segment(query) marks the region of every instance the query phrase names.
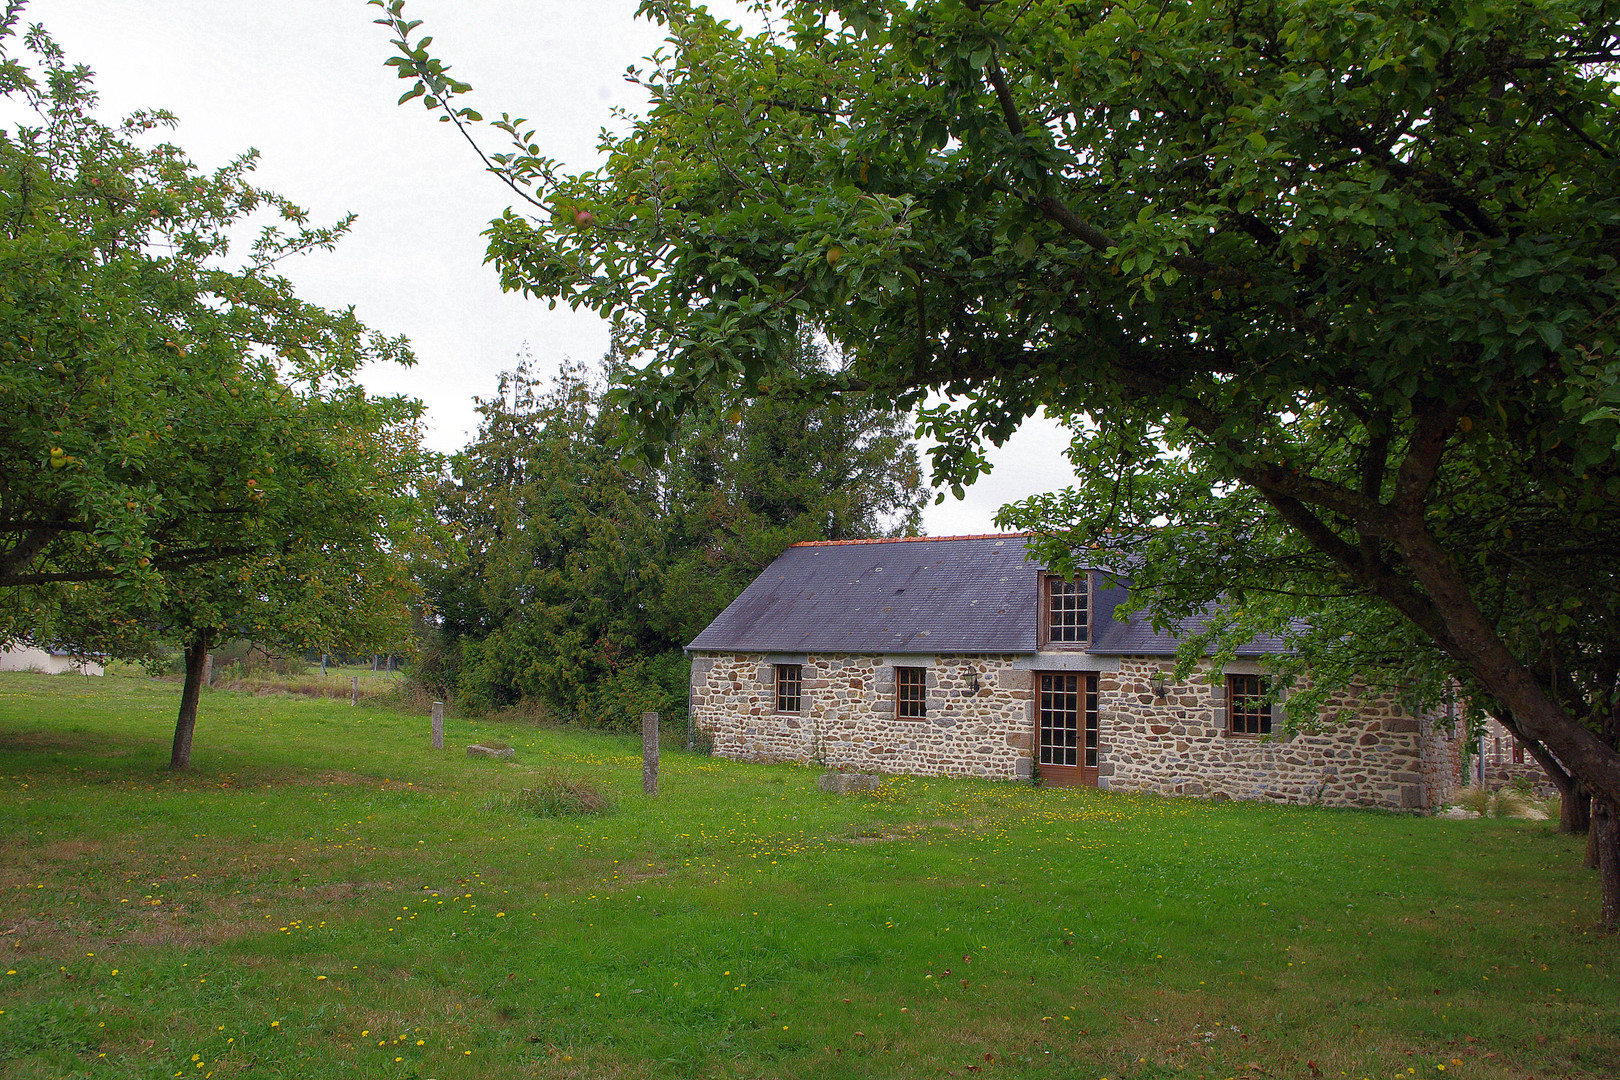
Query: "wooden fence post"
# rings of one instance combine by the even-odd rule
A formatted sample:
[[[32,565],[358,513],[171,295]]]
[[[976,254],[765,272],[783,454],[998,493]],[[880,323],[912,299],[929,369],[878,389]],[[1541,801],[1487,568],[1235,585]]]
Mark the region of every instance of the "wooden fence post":
[[[441,751],[444,747],[444,702],[434,701],[432,705],[431,721],[432,727],[432,744],[434,749]]]
[[[205,654],[202,680],[204,685],[212,687],[213,661],[213,657],[211,652]]]
[[[643,759],[643,788],[645,794],[656,795],[659,754],[659,717],[657,712],[645,712],[642,717]]]
[[[351,676],[351,706],[357,706],[359,698],[358,676]]]

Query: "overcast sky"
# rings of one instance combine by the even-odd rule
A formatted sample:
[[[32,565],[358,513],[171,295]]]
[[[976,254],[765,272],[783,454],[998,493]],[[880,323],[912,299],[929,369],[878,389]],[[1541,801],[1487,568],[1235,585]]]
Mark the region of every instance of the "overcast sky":
[[[513,202],[507,189],[486,173],[450,125],[434,122],[418,104],[394,105],[404,86],[382,62],[390,55],[387,31],[371,22],[377,10],[352,0],[32,0],[23,21],[43,23],[73,60],[94,69],[105,120],[137,108],[168,108],[181,119],[173,140],[208,169],[251,147],[262,153],[257,182],[306,206],[318,223],[358,213],[353,232],[334,253],[316,253],[283,266],[306,299],[331,307],[353,306],[368,326],[410,338],[420,361],[413,370],[370,370],[365,381],[376,391],[409,393],[428,404],[432,447],[448,452],[465,445],[476,426],[473,398],[488,393],[525,348],[544,371],[566,359],[593,360],[607,350],[607,330],[599,319],[501,292],[494,270],[483,265],[485,225]],[[634,18],[635,0],[408,0],[406,12],[435,37],[434,51],[476,88],[470,102],[487,116],[505,111],[530,118],[543,151],[579,171],[598,163],[597,138],[615,106],[635,110],[643,99],[622,73],[660,45],[659,28]],[[949,498],[925,513],[925,532],[935,535],[992,531],[991,517],[1003,502],[1070,483],[1061,433],[1048,423],[1033,423],[995,456],[996,469],[960,502]]]

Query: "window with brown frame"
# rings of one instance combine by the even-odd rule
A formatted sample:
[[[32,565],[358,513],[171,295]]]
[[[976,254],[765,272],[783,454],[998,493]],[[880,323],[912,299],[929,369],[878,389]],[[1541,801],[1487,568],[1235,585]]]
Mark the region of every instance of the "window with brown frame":
[[[1258,675],[1233,674],[1227,677],[1228,717],[1228,730],[1233,734],[1262,735],[1271,733],[1271,709],[1265,698],[1268,687],[1265,677]]]
[[[1524,764],[1524,746],[1515,739],[1512,748],[1512,762],[1515,764]]]
[[[1088,580],[1083,575],[1079,581],[1070,581],[1054,576],[1047,576],[1045,580],[1045,640],[1050,643],[1067,644],[1083,644],[1088,641],[1089,619]]]
[[[895,667],[896,689],[896,713],[899,718],[926,718],[926,668],[918,667]]]
[[[802,664],[776,664],[775,668],[776,684],[776,712],[781,713],[798,713],[802,711]]]

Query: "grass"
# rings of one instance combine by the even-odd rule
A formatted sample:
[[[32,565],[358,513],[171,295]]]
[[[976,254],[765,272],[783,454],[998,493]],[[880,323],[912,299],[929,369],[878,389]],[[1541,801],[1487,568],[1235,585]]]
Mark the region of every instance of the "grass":
[[[665,753],[658,797],[641,794],[639,745],[627,738],[450,719],[443,754],[430,750],[427,718],[320,699],[206,693],[191,773],[171,777],[164,766],[178,688],[149,680],[0,676],[0,1077],[670,1077],[1437,1078],[1612,1077],[1620,1073],[1619,940],[1592,931],[1597,891],[1576,842],[1540,822],[1439,820],[1366,812],[1214,803],[966,781],[891,779],[871,796],[825,796],[811,771]],[[522,807],[518,793],[562,774],[608,795],[615,808],[604,816],[540,816]],[[464,745],[498,739],[518,748],[515,763],[466,758]]]

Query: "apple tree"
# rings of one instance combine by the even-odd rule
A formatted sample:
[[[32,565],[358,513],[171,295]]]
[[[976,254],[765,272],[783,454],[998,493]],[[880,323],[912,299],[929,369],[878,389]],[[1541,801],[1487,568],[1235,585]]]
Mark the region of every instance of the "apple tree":
[[[138,113],[116,126],[97,120],[89,70],[72,65],[39,26],[20,36],[33,65],[15,55],[19,4],[0,18],[0,90],[18,123],[0,132],[0,565],[0,639],[28,637],[127,658],[148,657],[161,639],[187,648],[188,676],[173,764],[187,763],[202,657],[219,634],[243,634],[288,645],[395,643],[411,587],[401,559],[418,515],[412,493],[425,464],[419,438],[419,403],[367,395],[355,377],[366,362],[411,362],[405,341],[369,332],[350,311],[330,311],[301,300],[276,268],[283,259],[332,245],[348,226],[313,227],[299,206],[251,184],[252,153],[207,174],[154,134],[174,123],[164,112]],[[233,259],[232,242],[245,240],[247,250]]]
[[[1273,532],[1304,576],[1394,612],[1592,793],[1608,924],[1620,924],[1620,629],[1615,537],[1620,497],[1620,392],[1614,330],[1620,311],[1620,106],[1612,73],[1620,57],[1620,4],[1612,0],[1439,0],[1421,5],[1335,0],[778,0],[754,5],[764,30],[748,33],[680,0],[646,0],[641,11],[668,27],[669,47],[635,73],[650,101],[593,173],[566,175],[512,115],[493,123],[513,144],[486,162],[529,203],[491,223],[490,253],[509,289],[617,315],[651,362],[622,390],[626,405],[655,443],[704,389],[781,379],[787,343],[810,323],[851,357],[807,392],[873,391],[924,411],[938,481],[959,486],[983,471],[981,448],[1041,409],[1072,421],[1083,498],[1037,502],[1009,519],[1044,529],[1064,552],[1122,525],[1237,541]],[[408,93],[477,137],[480,118],[395,0],[381,5]],[[1168,615],[1233,585],[1233,557],[1156,567]],[[1156,488],[1178,493],[1161,518],[1141,497]]]

